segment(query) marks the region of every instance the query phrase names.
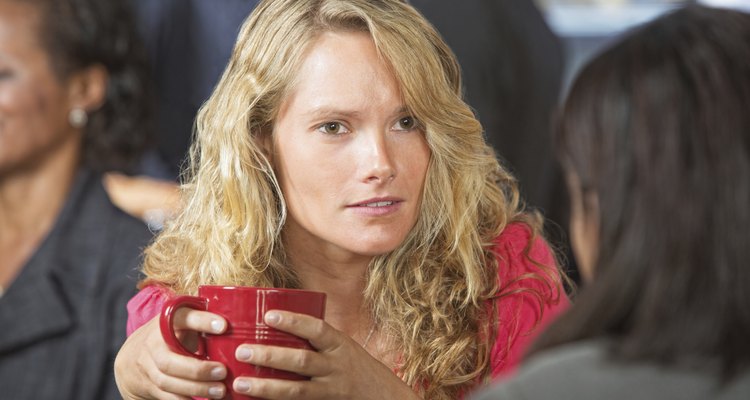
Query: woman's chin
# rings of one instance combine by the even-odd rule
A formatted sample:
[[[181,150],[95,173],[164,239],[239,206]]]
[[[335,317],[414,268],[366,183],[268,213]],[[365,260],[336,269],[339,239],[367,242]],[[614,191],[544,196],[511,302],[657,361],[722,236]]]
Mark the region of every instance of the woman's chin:
[[[366,244],[362,246],[357,246],[354,252],[363,256],[371,257],[375,257],[385,255],[395,250],[401,243],[400,241],[396,242],[376,243]]]

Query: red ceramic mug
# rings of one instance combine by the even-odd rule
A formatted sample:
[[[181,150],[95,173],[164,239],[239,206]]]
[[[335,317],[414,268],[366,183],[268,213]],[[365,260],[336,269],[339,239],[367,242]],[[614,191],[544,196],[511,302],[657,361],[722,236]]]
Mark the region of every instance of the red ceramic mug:
[[[227,388],[226,399],[255,399],[252,397],[236,393],[232,389],[232,383],[237,376],[245,376],[278,379],[304,380],[308,378],[291,372],[256,366],[235,360],[236,347],[245,343],[251,343],[314,350],[307,340],[267,326],[263,320],[266,310],[284,310],[304,314],[323,319],[326,299],[326,293],[291,289],[264,288],[229,286],[199,286],[199,296],[180,296],[170,299],[164,304],[160,319],[161,333],[170,349],[180,354],[223,363],[227,368],[227,376],[224,382]],[[205,334],[201,335],[197,352],[192,352],[183,346],[175,335],[173,320],[176,311],[182,307],[186,307],[210,312],[221,316],[227,321],[228,327],[222,335]]]

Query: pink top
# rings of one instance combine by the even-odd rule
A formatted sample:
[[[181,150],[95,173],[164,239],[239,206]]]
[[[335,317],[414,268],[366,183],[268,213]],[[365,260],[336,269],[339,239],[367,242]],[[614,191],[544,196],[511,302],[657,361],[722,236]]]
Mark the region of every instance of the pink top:
[[[528,257],[524,257],[524,251],[531,238],[531,233],[524,224],[514,223],[507,226],[496,240],[495,252],[498,258],[500,287],[500,293],[512,293],[495,300],[498,312],[498,331],[491,355],[492,370],[491,374],[493,379],[504,378],[516,369],[528,347],[545,328],[570,306],[569,300],[555,283],[543,282],[538,279],[545,277],[537,266],[530,262],[529,258],[543,265],[555,265],[555,260],[549,247],[543,239],[536,237],[528,250]],[[529,289],[537,291],[541,298],[527,291]],[[533,277],[524,276],[535,273],[540,275]],[[556,294],[559,289],[559,300]]]
[[[495,252],[498,258],[501,293],[514,292],[495,300],[498,311],[498,334],[491,353],[492,379],[501,378],[514,370],[522,358],[524,352],[542,330],[569,306],[568,298],[561,294],[559,301],[555,301],[554,285],[548,287],[537,279],[529,278],[517,279],[529,273],[540,273],[539,268],[522,255],[530,239],[530,231],[523,224],[515,223],[507,226],[496,240]],[[144,288],[130,300],[127,307],[129,316],[127,326],[128,335],[159,314],[165,301],[173,295],[168,289],[155,285],[151,285]],[[535,238],[528,252],[530,258],[544,265],[554,265],[552,254],[547,244],[540,238]],[[540,299],[523,289],[533,289],[540,293],[544,302],[540,307]]]

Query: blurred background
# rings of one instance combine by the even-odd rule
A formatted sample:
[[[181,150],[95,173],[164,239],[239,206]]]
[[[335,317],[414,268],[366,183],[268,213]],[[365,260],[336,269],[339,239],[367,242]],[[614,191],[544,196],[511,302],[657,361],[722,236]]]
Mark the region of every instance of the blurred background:
[[[750,0],[533,0],[543,13],[551,30],[562,39],[565,55],[565,64],[562,94],[581,65],[604,46],[620,34],[635,26],[650,20],[677,7],[693,3],[698,3],[711,6],[733,8],[750,12]]]

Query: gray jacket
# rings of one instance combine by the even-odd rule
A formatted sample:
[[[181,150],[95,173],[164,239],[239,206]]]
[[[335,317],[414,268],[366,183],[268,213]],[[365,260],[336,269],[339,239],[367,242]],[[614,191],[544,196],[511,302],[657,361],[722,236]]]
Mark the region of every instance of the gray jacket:
[[[114,356],[125,339],[126,302],[134,294],[141,252],[152,236],[143,223],[127,215],[112,204],[102,186],[100,176],[87,171],[80,171],[64,206],[52,229],[0,300],[0,398],[24,400],[68,399],[85,400],[120,399],[114,380],[113,369]]]
[[[750,370],[725,385],[721,385],[714,374],[707,371],[681,370],[643,363],[620,363],[607,359],[605,341],[586,341],[580,343],[570,344],[532,357],[513,378],[471,397],[472,400],[538,400],[543,399],[566,400],[622,400],[626,399],[641,400],[666,400],[670,399],[689,400],[707,399],[726,400],[750,400]]]

